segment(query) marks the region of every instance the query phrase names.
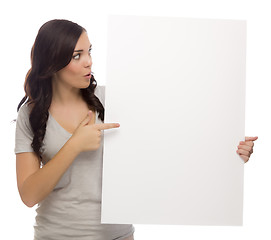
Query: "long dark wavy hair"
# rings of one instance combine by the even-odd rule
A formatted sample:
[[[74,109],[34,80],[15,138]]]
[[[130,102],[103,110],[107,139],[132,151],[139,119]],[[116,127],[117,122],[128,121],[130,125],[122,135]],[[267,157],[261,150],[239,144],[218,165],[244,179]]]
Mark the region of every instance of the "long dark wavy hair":
[[[46,130],[46,126],[49,115],[49,108],[51,104],[52,96],[52,75],[57,72],[69,64],[71,60],[77,41],[85,29],[76,23],[67,20],[57,19],[47,22],[41,26],[36,37],[34,44],[31,50],[31,67],[26,76],[24,85],[25,95],[20,102],[17,108],[17,112],[24,103],[28,104],[30,107],[29,121],[34,135],[31,146],[38,157],[42,160],[42,146]],[[104,122],[104,107],[94,93],[97,84],[92,72],[91,76],[90,85],[84,89],[80,89],[83,99],[87,103],[90,110],[98,112],[98,117]]]

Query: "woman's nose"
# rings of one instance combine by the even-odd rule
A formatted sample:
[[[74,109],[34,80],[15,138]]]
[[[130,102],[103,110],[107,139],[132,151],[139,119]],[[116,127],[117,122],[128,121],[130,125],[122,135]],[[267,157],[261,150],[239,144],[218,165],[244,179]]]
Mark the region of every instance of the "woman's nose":
[[[84,63],[85,67],[91,67],[92,63],[92,59],[91,55],[89,55],[86,57],[85,64]]]

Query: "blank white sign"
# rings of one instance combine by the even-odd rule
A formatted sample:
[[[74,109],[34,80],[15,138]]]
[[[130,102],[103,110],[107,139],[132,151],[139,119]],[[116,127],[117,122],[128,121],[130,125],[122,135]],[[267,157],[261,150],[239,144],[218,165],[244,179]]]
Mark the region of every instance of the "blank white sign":
[[[245,139],[245,69],[246,47],[246,22],[239,20],[192,19],[183,18],[109,15],[108,19],[107,74],[105,97],[105,122],[120,122],[120,128],[104,131],[103,183],[102,198],[102,223],[167,224],[202,225],[242,225],[243,205],[243,161],[236,152],[239,142]]]

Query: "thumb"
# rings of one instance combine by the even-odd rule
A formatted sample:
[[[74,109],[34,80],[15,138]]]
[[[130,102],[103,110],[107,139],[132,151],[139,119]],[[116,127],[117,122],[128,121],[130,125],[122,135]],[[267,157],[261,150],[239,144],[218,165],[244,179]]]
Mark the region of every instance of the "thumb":
[[[245,141],[254,141],[258,139],[257,135],[256,137],[245,137]]]
[[[89,125],[95,124],[95,113],[94,113],[91,111],[89,111],[88,114],[89,118],[89,122],[86,124]]]
[[[87,115],[83,121],[79,124],[79,128],[80,126],[84,126],[90,124],[92,117],[93,119],[92,115],[93,115],[92,111],[89,111]]]

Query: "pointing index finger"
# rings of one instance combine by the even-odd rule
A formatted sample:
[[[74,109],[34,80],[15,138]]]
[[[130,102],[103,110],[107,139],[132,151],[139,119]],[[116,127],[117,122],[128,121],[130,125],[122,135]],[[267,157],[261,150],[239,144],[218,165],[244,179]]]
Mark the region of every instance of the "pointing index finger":
[[[98,130],[102,130],[116,128],[120,127],[120,124],[118,123],[104,123],[102,124],[95,124],[95,126]]]

